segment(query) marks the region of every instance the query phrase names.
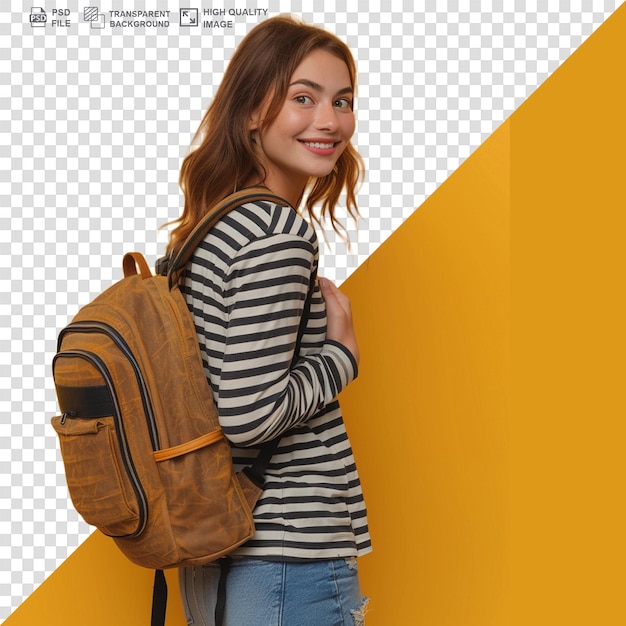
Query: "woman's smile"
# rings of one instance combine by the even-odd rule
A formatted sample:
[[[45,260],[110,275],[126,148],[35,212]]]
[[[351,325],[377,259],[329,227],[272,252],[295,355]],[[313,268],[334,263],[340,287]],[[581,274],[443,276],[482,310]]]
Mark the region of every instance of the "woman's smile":
[[[332,156],[334,153],[339,143],[338,141],[310,140],[297,140],[301,143],[309,150],[313,153],[322,156]]]

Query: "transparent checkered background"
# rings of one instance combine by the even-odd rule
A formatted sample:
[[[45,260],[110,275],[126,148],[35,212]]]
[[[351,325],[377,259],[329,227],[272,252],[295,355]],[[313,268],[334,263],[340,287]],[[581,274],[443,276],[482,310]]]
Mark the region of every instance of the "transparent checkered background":
[[[236,17],[233,30],[211,31],[178,25],[178,7],[268,8],[268,17],[286,11],[334,31],[352,47],[359,69],[358,125],[355,140],[369,169],[358,199],[363,217],[357,230],[348,222],[351,248],[332,234],[322,244],[322,272],[340,284],[408,216],[616,9],[620,2],[598,0],[517,2],[441,1],[356,2],[321,0],[248,2],[244,0],[207,1],[69,0],[58,5],[71,9],[70,29],[53,29],[50,1],[3,0],[0,16],[1,109],[0,113],[1,265],[0,436],[1,620],[5,618],[88,536],[90,529],[74,512],[67,496],[61,460],[49,419],[57,409],[50,369],[57,333],[81,306],[121,276],[120,260],[125,250],[142,250],[151,264],[163,251],[167,233],[157,229],[180,213],[182,199],[177,183],[180,164],[235,45],[261,17]],[[170,28],[93,29],[82,19],[84,7],[97,5],[101,9],[170,9]],[[38,4],[48,12],[48,26],[33,29],[29,22],[30,6]]]

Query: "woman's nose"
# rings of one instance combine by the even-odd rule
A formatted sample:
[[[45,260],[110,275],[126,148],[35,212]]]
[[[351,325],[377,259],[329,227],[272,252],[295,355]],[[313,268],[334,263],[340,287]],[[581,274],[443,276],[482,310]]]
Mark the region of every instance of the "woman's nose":
[[[336,130],[339,124],[336,110],[332,103],[323,104],[318,107],[316,118],[316,128],[323,130],[328,130],[332,131]]]

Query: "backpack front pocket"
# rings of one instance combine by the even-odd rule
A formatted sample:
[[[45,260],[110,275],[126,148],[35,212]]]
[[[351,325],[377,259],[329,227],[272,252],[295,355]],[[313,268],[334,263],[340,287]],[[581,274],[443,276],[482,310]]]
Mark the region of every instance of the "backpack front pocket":
[[[52,425],[59,437],[61,451],[65,468],[68,488],[74,506],[88,524],[96,525],[103,533],[113,537],[127,536],[135,534],[141,525],[141,509],[121,458],[113,417],[86,419],[57,416],[52,419]]]
[[[75,508],[88,524],[96,526],[105,534],[114,538],[131,538],[143,533],[147,520],[147,502],[145,493],[134,464],[109,370],[103,361],[96,355],[84,350],[71,350],[55,356],[53,368],[58,397],[63,415],[54,416],[51,422],[59,438],[61,452],[65,468],[68,489]]]

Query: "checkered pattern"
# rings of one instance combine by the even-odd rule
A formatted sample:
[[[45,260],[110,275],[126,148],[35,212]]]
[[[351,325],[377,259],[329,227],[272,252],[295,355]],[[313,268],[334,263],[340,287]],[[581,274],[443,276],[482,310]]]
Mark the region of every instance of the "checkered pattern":
[[[33,28],[29,22],[30,5],[18,0],[4,0],[0,14],[2,92],[0,161],[2,262],[0,266],[2,334],[0,340],[1,472],[0,620],[6,617],[90,532],[69,503],[56,438],[47,421],[57,408],[50,370],[57,332],[81,306],[121,276],[121,254],[133,248],[144,252],[151,263],[162,252],[167,236],[158,228],[178,215],[183,201],[177,183],[180,164],[233,49],[260,17],[233,17],[234,27],[226,30],[179,26],[179,5],[202,9],[205,0],[145,2],[69,2],[71,28],[53,28],[50,8],[45,28]],[[241,0],[224,6],[268,8],[268,16],[288,11],[337,32],[353,50],[359,70],[356,143],[366,161],[369,173],[358,197],[362,214],[358,231],[347,221],[350,248],[331,231],[322,243],[322,273],[340,283],[548,77],[618,5],[617,1],[588,0],[566,3],[549,0],[521,3],[483,2],[369,2],[367,11],[346,0],[267,0],[266,4]],[[108,9],[155,8],[170,11],[170,28],[91,28],[82,11],[95,6],[108,17]]]

